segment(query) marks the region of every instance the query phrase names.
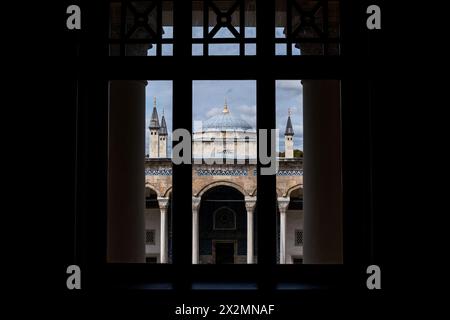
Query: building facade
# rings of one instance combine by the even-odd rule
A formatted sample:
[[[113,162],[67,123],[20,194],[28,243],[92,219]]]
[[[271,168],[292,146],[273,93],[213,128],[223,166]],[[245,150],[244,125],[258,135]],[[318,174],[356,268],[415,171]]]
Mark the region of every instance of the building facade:
[[[258,215],[256,211],[257,187],[256,163],[257,153],[257,132],[251,125],[233,113],[225,102],[222,112],[202,122],[195,122],[193,131],[192,202],[192,263],[197,264],[257,263],[256,230],[255,226]],[[146,243],[146,252],[147,262],[164,263],[171,263],[171,213],[172,163],[167,148],[169,138],[164,114],[160,122],[155,101],[153,108],[149,129],[149,156],[145,161],[146,204],[145,209]],[[294,133],[290,113],[284,131],[285,144],[284,157],[278,157],[277,187],[278,207],[277,218],[278,246],[278,259],[280,263],[301,263],[303,258],[303,158],[294,158]]]

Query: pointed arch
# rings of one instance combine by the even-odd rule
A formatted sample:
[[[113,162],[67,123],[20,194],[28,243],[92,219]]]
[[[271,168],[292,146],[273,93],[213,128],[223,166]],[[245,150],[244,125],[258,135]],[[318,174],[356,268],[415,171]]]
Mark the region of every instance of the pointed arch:
[[[148,189],[153,192],[156,193],[157,197],[160,197],[161,196],[159,192],[158,192],[156,187],[152,186],[149,182],[145,182],[145,193],[147,196],[147,189]]]

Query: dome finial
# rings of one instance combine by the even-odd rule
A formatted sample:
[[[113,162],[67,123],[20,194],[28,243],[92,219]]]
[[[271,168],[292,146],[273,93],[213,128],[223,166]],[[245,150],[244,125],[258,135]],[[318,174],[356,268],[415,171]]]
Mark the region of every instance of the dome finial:
[[[289,106],[288,111],[288,116],[291,116],[291,109]]]
[[[156,97],[155,95],[153,100],[154,108],[156,108]]]
[[[227,98],[225,98],[225,102],[224,106],[223,113],[229,113],[227,102]]]

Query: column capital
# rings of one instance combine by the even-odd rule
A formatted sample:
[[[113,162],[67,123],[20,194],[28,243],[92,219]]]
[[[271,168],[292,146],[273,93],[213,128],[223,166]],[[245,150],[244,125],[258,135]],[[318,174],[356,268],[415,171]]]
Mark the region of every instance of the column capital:
[[[197,211],[199,208],[201,200],[201,197],[192,197],[192,210],[195,211],[193,210]]]
[[[253,212],[254,207],[255,209],[256,201],[256,196],[245,196],[245,205],[248,213],[249,212]]]
[[[290,200],[290,197],[278,197],[278,205],[280,213],[285,213],[289,204]]]
[[[160,209],[167,209],[169,202],[169,197],[159,197],[157,198]]]

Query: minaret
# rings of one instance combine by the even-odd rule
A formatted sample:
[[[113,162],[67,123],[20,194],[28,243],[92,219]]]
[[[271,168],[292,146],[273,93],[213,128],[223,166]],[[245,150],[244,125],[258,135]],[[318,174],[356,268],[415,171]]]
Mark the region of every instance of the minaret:
[[[164,108],[163,110],[161,122],[161,126],[159,129],[159,157],[162,158],[167,158],[167,138],[168,136],[166,123],[164,113]]]
[[[291,117],[291,111],[289,107],[288,112],[288,118],[286,126],[285,135],[285,157],[286,159],[290,159],[294,157],[293,150],[293,139],[294,133],[292,125],[290,115]]]
[[[152,158],[158,158],[159,156],[159,130],[160,126],[159,123],[159,119],[156,107],[156,97],[154,97],[154,103],[152,115],[150,122],[149,128],[150,132],[149,147],[149,157]]]

